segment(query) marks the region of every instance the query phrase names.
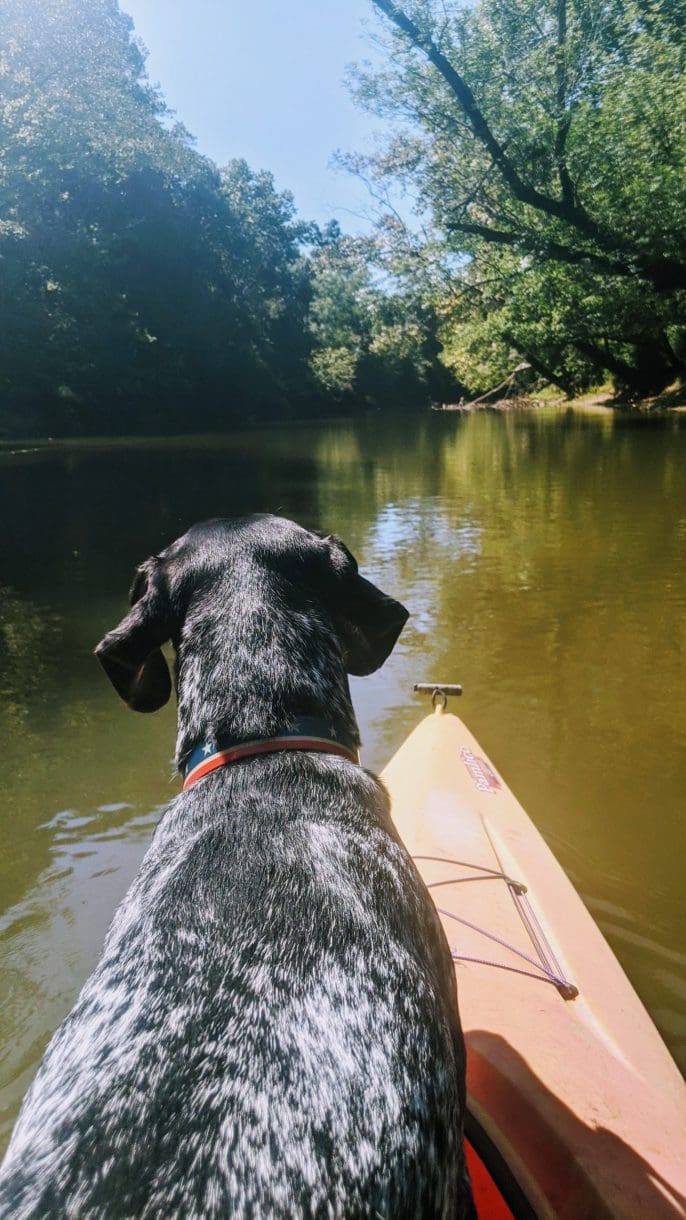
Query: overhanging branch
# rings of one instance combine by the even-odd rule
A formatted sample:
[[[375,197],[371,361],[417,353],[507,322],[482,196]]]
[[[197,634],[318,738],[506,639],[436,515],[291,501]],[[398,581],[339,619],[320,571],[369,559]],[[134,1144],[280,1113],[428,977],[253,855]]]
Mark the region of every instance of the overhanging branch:
[[[566,167],[565,152],[569,115],[561,115],[556,138],[556,150],[562,198],[558,199],[537,190],[523,179],[504,147],[495,136],[468,84],[441,51],[429,34],[422,31],[393,0],[371,0],[374,4],[436,68],[460,106],[476,138],[487,151],[513,196],[520,202],[567,224],[584,237],[597,243],[603,250],[623,256],[618,261],[602,254],[574,253],[573,257],[558,253],[549,255],[566,262],[593,261],[598,269],[615,268],[614,274],[637,275],[653,284],[658,292],[670,292],[686,288],[686,264],[674,258],[638,252],[630,240],[593,219],[578,202]],[[566,9],[562,3],[558,13],[559,20],[558,39],[566,38]],[[558,100],[566,96],[566,80],[561,74],[558,78]],[[565,251],[566,247],[550,241],[549,250]],[[484,240],[499,240],[484,233]]]
[[[476,236],[489,243],[515,247],[544,258],[573,265],[585,264],[603,273],[629,277],[635,276],[639,273],[635,265],[606,257],[591,251],[575,249],[542,237],[503,230],[470,222],[452,222],[446,225],[446,230]]]
[[[502,145],[494,135],[468,84],[438,48],[430,35],[422,33],[418,26],[391,0],[372,0],[373,4],[407,36],[413,46],[422,51],[444,79],[464,112],[476,137],[489,153],[505,181],[518,200],[548,214],[565,221],[589,235],[598,236],[601,228],[582,208],[544,194],[524,181]]]

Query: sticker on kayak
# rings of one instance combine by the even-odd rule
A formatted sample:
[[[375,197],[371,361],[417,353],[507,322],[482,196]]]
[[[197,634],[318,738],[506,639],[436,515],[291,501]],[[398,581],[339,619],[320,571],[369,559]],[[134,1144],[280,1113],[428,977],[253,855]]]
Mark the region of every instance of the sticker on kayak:
[[[461,759],[479,791],[495,794],[502,787],[501,782],[493,770],[483,757],[476,755],[466,747],[462,747],[460,754]]]

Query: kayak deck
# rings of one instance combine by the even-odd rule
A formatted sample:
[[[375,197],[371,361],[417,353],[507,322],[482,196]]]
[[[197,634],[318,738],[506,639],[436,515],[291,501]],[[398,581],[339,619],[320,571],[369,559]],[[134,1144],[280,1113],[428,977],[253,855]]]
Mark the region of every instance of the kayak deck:
[[[418,725],[381,775],[391,795],[393,820],[434,898],[456,961],[459,1004],[468,1050],[468,1105],[472,1120],[496,1149],[537,1217],[673,1218],[686,1215],[686,1089],[674,1062],[619,963],[557,861],[474,737],[459,718],[438,708]]]

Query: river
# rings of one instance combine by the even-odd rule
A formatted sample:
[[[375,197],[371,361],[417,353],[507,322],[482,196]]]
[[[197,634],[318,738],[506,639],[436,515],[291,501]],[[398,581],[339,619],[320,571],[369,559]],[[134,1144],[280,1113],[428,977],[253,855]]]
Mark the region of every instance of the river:
[[[373,677],[352,681],[367,766],[381,767],[425,709],[411,692],[414,680],[462,681],[465,693],[458,708],[555,852],[605,933],[682,1068],[686,1066],[685,839],[686,737],[686,418],[630,418],[552,410],[502,415],[370,415],[361,420],[240,432],[223,437],[6,446],[0,451],[0,707],[2,812],[0,822],[0,1148],[43,1049],[95,962],[116,904],[134,874],[164,802],[178,789],[172,770],[174,710],[137,717],[118,700],[91,653],[95,642],[122,617],[135,564],[203,518],[270,510],[339,534],[356,554],[364,573],[406,604],[413,615],[389,663]]]

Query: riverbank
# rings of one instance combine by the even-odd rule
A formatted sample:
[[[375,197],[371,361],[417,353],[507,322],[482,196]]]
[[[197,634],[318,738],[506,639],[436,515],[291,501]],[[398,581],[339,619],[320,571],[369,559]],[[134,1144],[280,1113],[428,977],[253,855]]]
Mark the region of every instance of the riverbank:
[[[435,405],[432,409],[436,411],[469,414],[480,412],[505,412],[546,408],[560,408],[601,413],[625,412],[645,415],[678,412],[686,412],[686,384],[676,383],[658,395],[637,400],[624,399],[608,385],[570,399],[560,395],[557,387],[545,387],[538,396],[514,394],[496,400],[484,401],[478,399],[470,402],[461,401],[454,404]]]
[[[570,399],[556,400],[566,406],[587,410],[622,412],[645,414],[672,412],[686,412],[686,384],[675,383],[660,394],[638,400],[624,399],[609,387],[602,387],[593,392]],[[549,399],[547,405],[552,405]]]
[[[207,441],[207,437],[239,437],[285,427],[294,430],[348,424],[379,412],[379,407],[337,416],[302,417],[279,421],[251,419],[233,423],[225,429],[199,433],[111,435],[44,437],[0,437],[0,453],[24,454],[68,448],[120,447],[125,449],[155,447],[162,441],[172,447],[182,448]],[[561,395],[557,387],[548,386],[535,396],[515,394],[493,401],[476,401],[451,404],[431,404],[431,410],[440,413],[497,413],[557,408],[596,413],[659,414],[686,413],[686,385],[674,384],[660,395],[635,401],[623,400],[608,386],[601,386],[588,393],[568,399]],[[412,416],[422,415],[423,411],[403,406],[402,414]],[[387,417],[397,418],[399,413],[384,411]]]

